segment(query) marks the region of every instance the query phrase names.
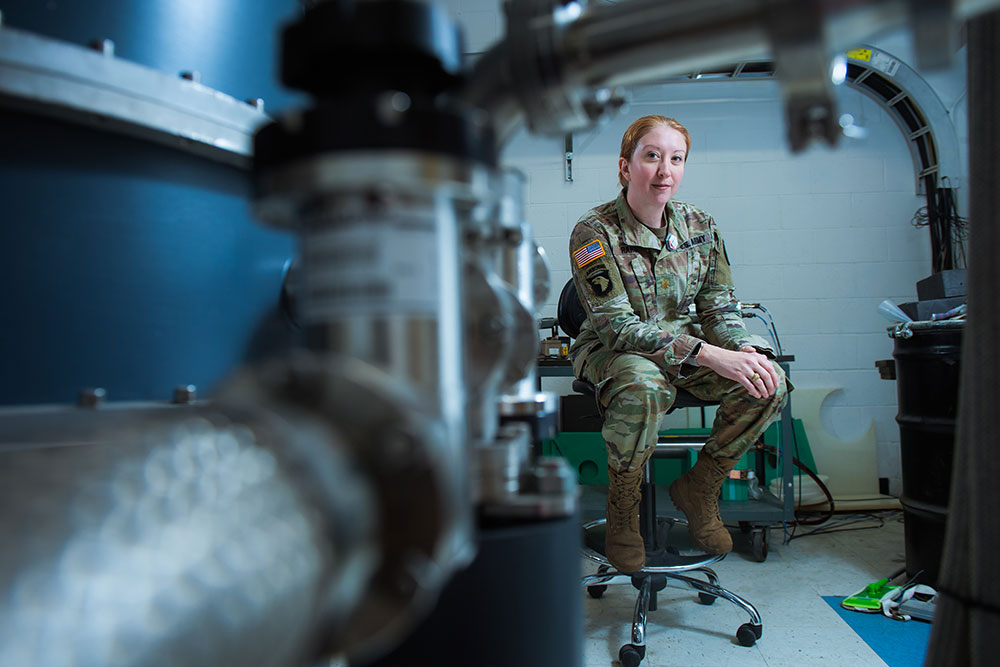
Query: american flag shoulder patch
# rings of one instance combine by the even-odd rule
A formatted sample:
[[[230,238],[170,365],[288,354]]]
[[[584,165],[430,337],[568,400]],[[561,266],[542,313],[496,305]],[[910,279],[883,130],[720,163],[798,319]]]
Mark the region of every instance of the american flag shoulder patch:
[[[599,240],[595,240],[578,249],[572,254],[576,262],[579,269],[606,254],[602,244]]]

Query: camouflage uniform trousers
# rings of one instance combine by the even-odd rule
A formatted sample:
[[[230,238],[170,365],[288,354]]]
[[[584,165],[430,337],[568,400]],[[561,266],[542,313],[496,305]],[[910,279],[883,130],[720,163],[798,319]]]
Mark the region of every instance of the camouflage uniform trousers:
[[[661,419],[673,403],[679,386],[698,398],[720,402],[710,435],[704,446],[705,452],[714,457],[740,458],[748,451],[768,426],[776,420],[787,401],[788,384],[781,368],[772,362],[780,381],[774,395],[760,399],[751,397],[743,386],[704,367],[698,367],[684,378],[671,377],[653,362],[638,354],[613,352],[601,349],[590,352],[580,370],[584,378],[595,385],[599,402],[603,409],[604,421],[602,435],[607,446],[609,466],[620,472],[641,468],[655,447]]]

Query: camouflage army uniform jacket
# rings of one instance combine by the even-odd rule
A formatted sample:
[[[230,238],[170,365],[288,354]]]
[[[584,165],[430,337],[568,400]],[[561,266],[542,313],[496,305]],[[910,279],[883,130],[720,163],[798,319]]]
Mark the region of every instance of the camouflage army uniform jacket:
[[[668,236],[665,244],[630,211],[623,191],[616,200],[589,210],[577,223],[570,237],[571,268],[578,293],[588,316],[570,352],[576,376],[582,377],[581,368],[588,355],[602,347],[615,352],[635,352],[650,359],[673,376],[686,376],[684,365],[689,363],[701,340],[731,350],[750,344],[770,356],[774,356],[766,340],[747,331],[737,307],[730,267],[719,231],[711,216],[693,205],[671,200],[665,208]],[[697,316],[689,314],[689,305],[694,304]]]

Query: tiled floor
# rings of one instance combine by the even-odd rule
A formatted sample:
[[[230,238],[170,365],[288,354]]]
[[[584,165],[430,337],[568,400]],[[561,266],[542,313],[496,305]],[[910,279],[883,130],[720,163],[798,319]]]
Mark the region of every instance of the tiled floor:
[[[864,530],[810,535],[784,543],[781,528],[770,530],[769,552],[764,563],[753,559],[748,537],[733,529],[735,551],[713,566],[722,585],[748,600],[759,612],[763,626],[763,637],[752,647],[742,647],[734,638],[738,627],[750,619],[746,612],[721,598],[711,605],[700,605],[695,590],[670,586],[658,594],[659,609],[649,612],[646,639],[647,653],[640,667],[810,667],[815,666],[886,667],[884,663],[821,597],[851,595],[869,583],[896,573],[904,566],[904,537],[901,511],[876,513],[882,523],[869,519],[848,526],[856,518],[842,515],[822,527],[836,530],[866,526]],[[624,584],[609,587],[600,599],[594,599],[582,590],[584,622],[584,667],[619,667],[618,649],[629,641],[636,589]],[[584,520],[595,518],[604,502],[584,502]],[[581,572],[594,574],[597,563],[581,557]],[[670,541],[684,548],[687,537],[680,527]],[[348,662],[340,657],[325,667],[347,667]],[[799,534],[812,530],[812,526],[798,529]]]
[[[764,563],[752,560],[749,543],[734,530],[735,552],[714,566],[722,585],[745,598],[759,610],[764,628],[763,637],[752,647],[743,647],[734,639],[737,628],[749,619],[746,613],[723,599],[710,606],[698,604],[696,592],[686,588],[669,587],[659,594],[659,608],[648,615],[645,667],[767,666],[807,667],[813,665],[850,665],[854,667],[884,667],[885,663],[862,641],[821,597],[846,596],[904,567],[904,545],[902,513],[882,512],[882,527],[850,532],[810,535],[782,544],[782,531],[771,529],[768,555]],[[628,642],[636,591],[628,585],[610,586],[601,599],[584,598],[585,642],[585,667],[617,666],[619,646]],[[584,573],[595,572],[594,562],[584,560]],[[832,523],[847,528],[845,516]],[[858,525],[878,525],[873,520]]]

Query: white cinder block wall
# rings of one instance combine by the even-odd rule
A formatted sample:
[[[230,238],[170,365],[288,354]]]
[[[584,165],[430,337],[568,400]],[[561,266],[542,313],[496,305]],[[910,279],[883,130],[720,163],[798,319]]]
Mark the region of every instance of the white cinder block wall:
[[[823,405],[821,416],[827,431],[844,441],[856,440],[875,423],[878,453],[878,476],[890,479],[890,492],[898,495],[901,489],[895,382],[881,380],[874,363],[892,356],[892,342],[885,333],[888,323],[875,309],[884,298],[899,302],[916,300],[915,282],[931,274],[928,231],[910,224],[915,211],[926,203],[915,192],[915,172],[907,141],[889,115],[870,99],[846,86],[837,90],[841,113],[851,113],[869,135],[863,140],[843,139],[836,150],[818,146],[796,156],[787,151],[779,85],[775,82],[689,83],[643,87],[634,91],[630,108],[601,128],[574,136],[573,182],[564,180],[563,139],[520,134],[504,151],[503,162],[527,174],[527,216],[550,261],[552,292],[540,315],[554,316],[559,289],[569,279],[568,236],[576,220],[590,207],[617,196],[617,158],[621,134],[635,117],[653,113],[673,116],[689,128],[693,145],[678,199],[699,205],[714,216],[724,235],[740,300],[763,303],[772,313],[785,352],[796,356],[790,375],[799,388],[838,388]],[[454,16],[471,26],[470,51],[480,51],[504,31],[493,1],[451,0]],[[954,116],[965,163],[967,154],[964,61],[961,54],[952,70],[926,77]],[[908,37],[901,32],[874,43],[915,67]],[[545,389],[568,394],[568,381],[547,378]],[[747,320],[754,331],[767,335],[759,321]]]

